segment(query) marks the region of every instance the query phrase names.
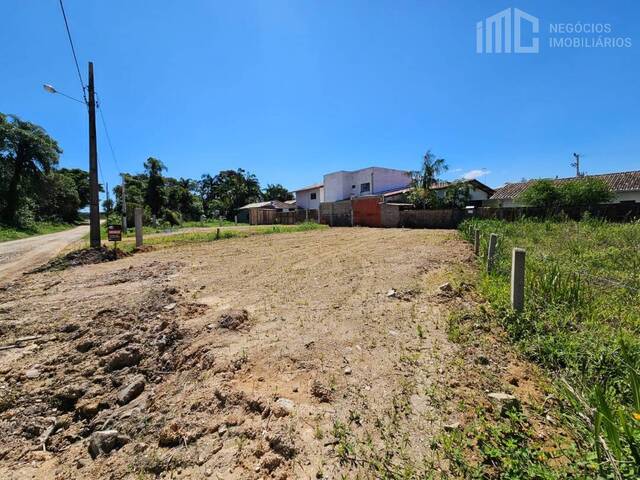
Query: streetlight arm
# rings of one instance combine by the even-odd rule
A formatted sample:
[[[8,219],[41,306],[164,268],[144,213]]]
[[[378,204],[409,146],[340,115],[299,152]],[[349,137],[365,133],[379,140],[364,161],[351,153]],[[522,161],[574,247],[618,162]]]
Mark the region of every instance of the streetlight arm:
[[[57,90],[52,85],[48,84],[44,84],[43,87],[46,92],[53,94],[58,94],[77,102],[86,105],[84,101],[77,99]]]

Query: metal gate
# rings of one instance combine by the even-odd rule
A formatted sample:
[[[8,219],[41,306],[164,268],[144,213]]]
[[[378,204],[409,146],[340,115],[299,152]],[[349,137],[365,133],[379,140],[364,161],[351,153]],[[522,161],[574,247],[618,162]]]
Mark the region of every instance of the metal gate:
[[[352,200],[353,224],[359,226],[382,227],[382,222],[380,202],[380,197],[373,197],[355,198]]]

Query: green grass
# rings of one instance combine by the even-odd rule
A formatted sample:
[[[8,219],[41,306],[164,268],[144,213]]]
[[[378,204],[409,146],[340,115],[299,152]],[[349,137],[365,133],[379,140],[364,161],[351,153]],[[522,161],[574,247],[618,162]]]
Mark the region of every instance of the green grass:
[[[195,221],[184,222],[179,225],[173,226],[166,224],[155,227],[151,226],[143,226],[143,234],[153,234],[177,231],[187,228],[207,228],[239,226],[249,226],[249,224],[241,223],[235,224],[233,221],[223,220],[222,224],[218,221],[199,222]],[[135,238],[135,228],[130,224],[126,234],[123,231],[123,238]],[[107,221],[102,225],[101,232],[102,236],[106,239],[107,233]]]
[[[72,228],[76,225],[73,224],[45,222],[36,222],[32,228],[24,229],[18,229],[18,228],[0,225],[0,242],[20,239],[36,235],[54,233]]]
[[[575,433],[582,436],[583,446],[596,449],[603,477],[635,478],[640,472],[640,436],[640,400],[635,402],[640,386],[634,384],[640,360],[640,223],[617,224],[594,220],[574,221],[546,221],[524,220],[513,222],[490,220],[469,220],[460,226],[461,231],[470,241],[475,228],[481,231],[481,252],[486,252],[489,233],[495,233],[499,235],[495,273],[482,275],[478,288],[492,306],[487,320],[496,322],[525,356],[546,368],[558,381],[558,393],[573,407],[567,410],[567,419],[574,427]],[[526,248],[526,263],[525,310],[521,313],[514,312],[509,305],[509,280],[512,247]]]
[[[301,232],[329,228],[325,225],[321,225],[314,222],[306,222],[301,224],[291,225],[259,226],[239,230],[225,229],[220,231],[219,238],[216,231],[193,232],[175,233],[177,234],[152,236],[144,239],[144,245],[164,248],[199,243],[203,243],[231,238],[246,237],[256,235],[267,235],[271,234]],[[135,246],[132,238],[128,238],[127,240],[119,243],[117,247],[126,252],[132,251]]]

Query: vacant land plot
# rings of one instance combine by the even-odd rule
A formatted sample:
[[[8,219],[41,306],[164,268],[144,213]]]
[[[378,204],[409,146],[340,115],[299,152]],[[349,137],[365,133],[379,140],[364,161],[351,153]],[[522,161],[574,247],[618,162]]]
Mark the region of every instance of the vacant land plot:
[[[447,476],[448,462],[437,455],[440,433],[460,428],[476,407],[494,402],[486,393],[506,390],[519,396],[526,410],[530,398],[542,397],[532,386],[534,374],[491,345],[469,345],[462,351],[447,339],[447,319],[451,311],[474,307],[464,285],[444,285],[456,271],[471,269],[474,263],[469,246],[453,231],[351,228],[237,238],[156,250],[107,263],[29,275],[2,287],[0,301],[0,328],[4,346],[0,353],[0,477],[7,478],[179,478],[307,478]]]

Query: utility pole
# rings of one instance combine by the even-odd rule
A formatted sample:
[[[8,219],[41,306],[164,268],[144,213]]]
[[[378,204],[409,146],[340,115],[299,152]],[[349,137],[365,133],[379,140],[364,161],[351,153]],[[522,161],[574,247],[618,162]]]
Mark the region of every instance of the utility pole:
[[[90,244],[91,248],[97,248],[101,246],[100,229],[99,192],[98,178],[97,153],[96,120],[95,117],[95,93],[94,84],[93,63],[89,61],[88,68],[88,91],[89,97],[88,101],[89,121],[89,169],[90,191]]]
[[[110,210],[109,203],[110,205],[109,189],[108,182],[105,183],[106,193],[106,200],[107,208],[105,208],[106,222],[107,226],[109,224]]]
[[[573,153],[575,160],[572,164],[571,162],[571,166],[576,168],[576,177],[580,177],[581,176],[580,169],[580,154],[576,153]]]
[[[122,207],[123,215],[122,220],[122,224],[124,233],[128,232],[127,231],[127,216],[126,197],[125,176],[125,172],[120,175],[122,176],[121,189]]]

